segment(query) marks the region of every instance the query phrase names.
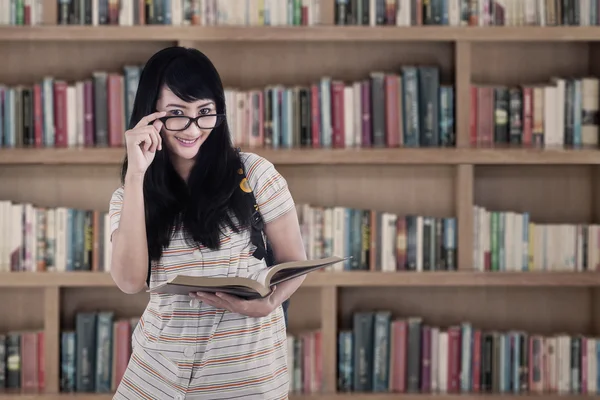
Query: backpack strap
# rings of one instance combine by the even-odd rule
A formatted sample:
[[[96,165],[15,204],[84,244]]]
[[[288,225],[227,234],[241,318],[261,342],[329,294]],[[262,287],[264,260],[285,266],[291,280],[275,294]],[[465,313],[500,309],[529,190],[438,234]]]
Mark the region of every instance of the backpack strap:
[[[267,245],[263,237],[264,225],[265,227],[264,221],[260,212],[252,189],[248,183],[243,164],[238,170],[238,184],[240,188],[244,193],[244,198],[247,203],[249,208],[251,207],[253,211],[251,221],[251,229],[250,238],[251,242],[256,248],[253,254],[254,257],[261,260],[267,257]]]
[[[269,244],[268,238],[264,239],[263,234],[265,224],[256,201],[253,191],[247,180],[244,167],[243,161],[240,162],[241,166],[237,173],[239,177],[238,181],[240,189],[245,193],[244,197],[247,202],[249,207],[252,207],[253,211],[251,222],[251,243],[255,245],[256,248],[253,254],[254,257],[260,260],[265,259],[267,267],[273,266],[275,262],[271,246]],[[287,328],[287,312],[289,305],[290,299],[286,299],[282,304],[284,316],[285,324]],[[236,149],[241,160],[240,149]]]

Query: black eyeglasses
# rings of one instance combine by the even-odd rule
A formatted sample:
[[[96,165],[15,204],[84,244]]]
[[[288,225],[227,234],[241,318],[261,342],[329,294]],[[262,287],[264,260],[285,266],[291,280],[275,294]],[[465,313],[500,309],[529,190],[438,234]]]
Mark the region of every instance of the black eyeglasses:
[[[225,114],[206,114],[204,115],[200,115],[194,118],[186,116],[166,116],[158,119],[163,122],[165,129],[172,131],[182,131],[187,129],[193,121],[200,129],[212,129],[220,125],[225,119]]]

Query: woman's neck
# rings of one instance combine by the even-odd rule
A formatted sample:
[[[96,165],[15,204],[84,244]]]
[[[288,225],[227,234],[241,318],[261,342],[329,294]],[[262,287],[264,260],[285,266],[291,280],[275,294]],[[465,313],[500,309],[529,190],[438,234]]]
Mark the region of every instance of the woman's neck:
[[[172,160],[173,164],[174,167],[176,171],[182,178],[186,183],[190,173],[192,168],[194,164],[194,160],[183,159],[178,157],[177,157]]]

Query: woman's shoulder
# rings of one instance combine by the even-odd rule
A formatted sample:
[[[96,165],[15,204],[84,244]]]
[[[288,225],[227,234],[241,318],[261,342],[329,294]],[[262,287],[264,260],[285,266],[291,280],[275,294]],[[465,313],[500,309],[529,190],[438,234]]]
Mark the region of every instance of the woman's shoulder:
[[[247,174],[251,171],[257,169],[264,169],[273,168],[273,164],[267,159],[255,153],[251,152],[240,152],[240,157],[245,169]]]
[[[111,198],[111,202],[121,200],[123,199],[124,191],[124,187],[123,185],[119,185],[113,192]]]

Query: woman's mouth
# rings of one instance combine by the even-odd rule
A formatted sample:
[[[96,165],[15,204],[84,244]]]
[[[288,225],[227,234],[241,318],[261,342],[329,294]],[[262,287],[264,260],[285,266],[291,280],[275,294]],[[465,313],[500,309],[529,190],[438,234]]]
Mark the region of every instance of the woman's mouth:
[[[194,139],[186,139],[175,136],[175,137],[180,144],[186,147],[190,147],[192,146],[198,141],[199,137],[198,137]]]

